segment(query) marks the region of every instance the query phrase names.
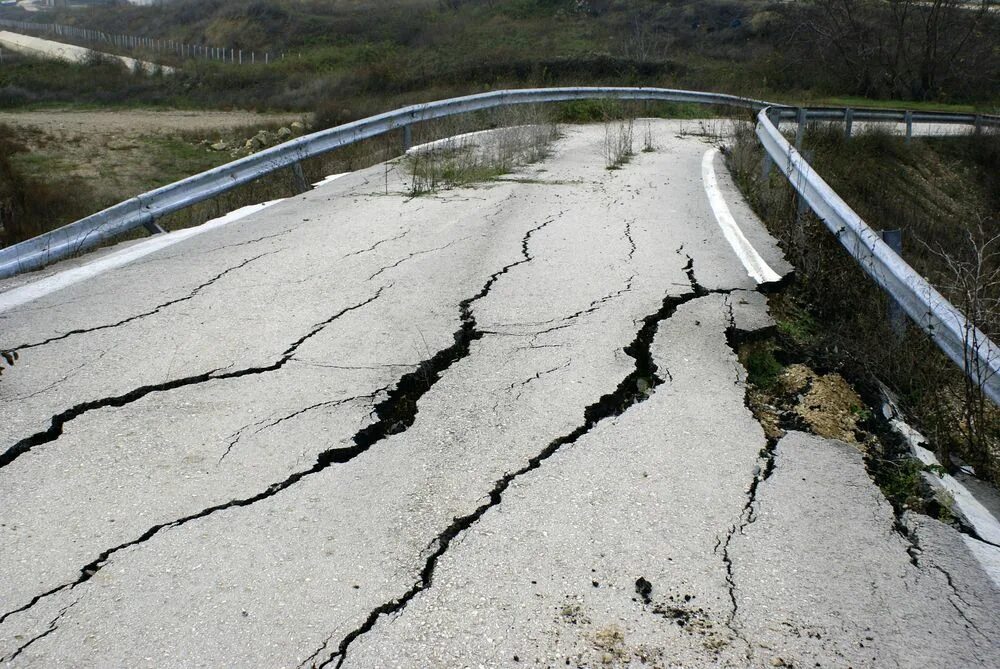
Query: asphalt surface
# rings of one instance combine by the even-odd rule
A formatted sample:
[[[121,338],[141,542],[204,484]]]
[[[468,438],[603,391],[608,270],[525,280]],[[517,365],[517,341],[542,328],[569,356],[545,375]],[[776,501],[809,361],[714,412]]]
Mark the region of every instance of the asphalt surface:
[[[44,39],[9,31],[0,31],[0,46],[18,52],[39,57],[46,57],[75,63],[84,62],[96,55],[102,57],[117,60],[131,69],[140,68],[151,74],[159,68],[165,75],[174,73],[174,68],[132,58],[93,50],[66,43]]]
[[[13,666],[289,667],[614,666],[996,666],[1000,661],[1000,595],[959,532],[924,517],[896,519],[850,446],[793,432],[770,450],[762,429],[744,403],[745,374],[732,348],[733,337],[771,325],[764,297],[717,221],[701,176],[709,143],[685,124],[657,122],[657,151],[637,154],[621,171],[604,169],[602,127],[568,128],[549,159],[498,181],[411,199],[404,171],[378,165],[0,312],[0,348],[17,348],[21,359],[0,381],[4,426],[0,458],[0,658]],[[776,275],[789,272],[777,246],[738,198],[716,155],[717,185],[745,239]],[[12,290],[111,255],[111,250],[0,285]]]

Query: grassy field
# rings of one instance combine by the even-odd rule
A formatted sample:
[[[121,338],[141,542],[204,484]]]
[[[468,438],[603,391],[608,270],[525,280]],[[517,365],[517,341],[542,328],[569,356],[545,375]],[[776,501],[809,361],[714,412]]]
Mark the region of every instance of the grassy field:
[[[257,115],[245,113],[174,112],[61,110],[57,112],[0,112],[0,203],[5,203],[14,220],[5,220],[0,241],[11,244],[77,219],[138,194],[233,160],[233,152],[212,150],[210,144],[222,140],[238,146],[262,130],[272,129],[299,119],[300,115]]]
[[[0,108],[56,103],[215,109],[229,107],[317,112],[330,121],[351,119],[410,102],[508,86],[575,84],[656,85],[714,90],[780,99],[844,99],[849,96],[988,108],[1000,99],[1000,57],[987,46],[1000,37],[1000,17],[988,16],[976,27],[976,39],[966,42],[960,67],[944,68],[935,80],[916,87],[914,71],[890,71],[893,53],[880,54],[886,39],[858,50],[876,60],[861,64],[874,72],[862,81],[856,78],[859,63],[839,59],[834,44],[817,38],[809,27],[824,28],[811,3],[775,3],[764,0],[631,0],[625,3],[608,0],[241,0],[175,0],[158,7],[117,6],[56,11],[51,18],[59,22],[107,31],[276,54],[280,58],[270,64],[235,66],[139,52],[130,55],[159,59],[182,70],[172,77],[137,77],[107,62],[78,66],[10,58],[0,70]],[[879,89],[872,81],[911,82],[905,87]],[[908,48],[920,52],[920,33],[914,28]],[[0,14],[26,18],[26,13],[0,9]],[[960,40],[960,26],[950,26]]]
[[[920,72],[896,68],[891,35],[874,30],[889,16],[867,12],[875,42],[854,44],[861,37],[845,32],[839,38],[868,55],[864,61],[842,57],[831,41],[816,38],[823,31],[836,31],[837,16],[818,13],[818,3],[776,3],[765,0],[629,0],[183,0],[176,0],[153,7],[121,5],[59,10],[30,16],[21,10],[2,8],[0,15],[22,19],[47,20],[110,32],[271,53],[277,58],[269,64],[237,65],[178,58],[139,50],[128,54],[178,67],[175,75],[136,73],[104,58],[77,65],[6,54],[0,72],[0,110],[35,112],[57,109],[130,113],[147,109],[288,111],[310,115],[316,128],[333,126],[404,105],[506,87],[569,85],[647,85],[719,91],[787,102],[992,112],[1000,106],[1000,56],[982,44],[1000,43],[1000,16],[988,15],[975,24],[976,39],[964,42],[960,68],[919,61]],[[0,141],[7,142],[9,158],[0,192],[22,210],[20,188],[41,182],[57,186],[53,193],[74,192],[68,202],[52,206],[23,227],[22,234],[48,229],[117,201],[228,160],[232,155],[208,151],[193,137],[152,132],[131,138],[132,148],[106,135],[88,139],[93,133],[61,133],[52,141],[0,113]],[[560,107],[558,122],[588,122],[611,117],[651,115],[692,118],[727,112],[694,105],[657,105],[636,109],[599,103],[576,103]],[[944,49],[963,36],[965,11],[932,46]],[[927,39],[913,25],[907,34],[915,54]],[[928,16],[918,3],[911,13],[917,20]],[[7,226],[6,242],[21,238]]]
[[[987,101],[977,104],[958,104],[935,101],[903,100],[884,100],[850,96],[828,96],[802,101],[808,105],[861,108],[865,107],[885,109],[923,111],[945,111],[957,113],[996,113],[1000,108],[1000,104],[996,101]]]

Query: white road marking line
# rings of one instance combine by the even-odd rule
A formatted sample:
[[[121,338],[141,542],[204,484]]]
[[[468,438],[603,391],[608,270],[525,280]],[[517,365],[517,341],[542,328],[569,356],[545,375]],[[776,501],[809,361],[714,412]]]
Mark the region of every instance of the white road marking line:
[[[988,508],[984,506],[964,484],[950,474],[946,473],[935,479],[935,486],[940,486],[951,496],[958,510],[979,537],[987,543],[963,534],[963,539],[981,566],[995,584],[1000,588],[1000,551],[997,547],[1000,543],[1000,522]],[[925,447],[927,443],[923,435],[898,417],[890,418],[890,424],[904,439],[913,455],[926,466],[941,467],[940,462],[934,453]],[[891,401],[883,405],[894,415],[897,411],[895,406]]]
[[[509,130],[513,130],[534,127],[529,125],[518,125],[516,126],[508,126],[464,133],[413,146],[405,151],[406,155],[412,155],[442,148],[446,149],[461,148],[468,146],[473,146],[472,142],[466,142],[479,137],[487,137],[500,131]]]
[[[210,220],[202,225],[173,232],[157,235],[124,249],[114,252],[81,266],[66,270],[13,289],[0,293],[0,313],[28,303],[67,287],[99,275],[110,270],[123,266],[143,257],[187,239],[226,225],[250,215],[283,200],[278,199],[237,209],[219,218]]]
[[[325,185],[351,173],[349,171],[344,173],[340,173],[329,175],[317,182],[313,183],[313,187],[319,187]]]
[[[963,534],[962,537],[967,547],[996,586],[1000,588],[1000,550],[989,544],[981,542],[970,536]]]
[[[781,277],[763,259],[745,236],[737,224],[720,190],[714,168],[714,159],[719,150],[713,147],[704,154],[702,164],[702,175],[706,194],[717,221],[725,237],[745,268],[749,276],[759,284],[779,281]]]
[[[493,132],[493,129],[484,130],[469,132],[436,140],[429,142],[413,146],[405,151],[406,155],[412,155],[442,148],[460,148],[467,140]]]

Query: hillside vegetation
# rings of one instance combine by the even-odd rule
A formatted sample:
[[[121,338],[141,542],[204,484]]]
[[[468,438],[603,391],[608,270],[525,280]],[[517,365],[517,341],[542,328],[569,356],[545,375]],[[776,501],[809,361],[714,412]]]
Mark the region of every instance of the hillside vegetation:
[[[146,79],[100,62],[86,68],[16,59],[0,69],[0,107],[45,103],[163,105],[178,107],[232,107],[320,112],[330,124],[400,104],[504,86],[573,84],[662,85],[791,98],[850,95],[995,105],[1000,89],[1000,16],[968,9],[934,13],[931,3],[848,0],[781,3],[747,0],[177,0],[158,7],[118,6],[56,12],[52,20],[100,30],[285,55],[270,65],[240,66],[190,61],[176,77]],[[901,19],[895,12],[904,5],[907,12]]]

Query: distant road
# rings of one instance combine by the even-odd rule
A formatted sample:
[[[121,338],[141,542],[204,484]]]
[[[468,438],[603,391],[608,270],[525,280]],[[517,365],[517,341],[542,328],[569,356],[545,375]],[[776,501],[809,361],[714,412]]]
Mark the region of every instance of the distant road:
[[[0,123],[35,128],[49,134],[58,134],[60,138],[99,135],[133,137],[143,137],[192,132],[213,132],[244,128],[259,128],[265,124],[289,123],[302,120],[307,115],[299,113],[260,113],[245,111],[113,109],[101,110],[46,110],[0,111]]]
[[[166,74],[174,73],[174,68],[160,65],[123,56],[101,52],[78,46],[30,36],[8,31],[0,31],[0,48],[5,48],[28,55],[49,58],[71,62],[83,62],[97,54],[120,61],[131,69],[140,67],[150,74],[159,69]]]
[[[777,245],[740,199],[710,139],[697,134],[699,123],[654,121],[656,151],[638,154],[620,170],[605,170],[602,126],[568,127],[547,160],[494,181],[412,198],[398,164],[362,170],[197,234],[162,236],[63,263],[1,284],[5,296],[20,295],[0,316],[0,348],[18,348],[21,360],[0,379],[0,562],[0,662],[32,667],[507,667],[534,666],[613,667],[1000,667],[1000,593],[957,531],[925,516],[896,516],[868,475],[858,448],[794,431],[772,445],[746,403],[746,373],[733,348],[739,340],[774,324],[755,277],[782,277],[790,270]],[[92,275],[80,281],[62,281],[75,269]]]

